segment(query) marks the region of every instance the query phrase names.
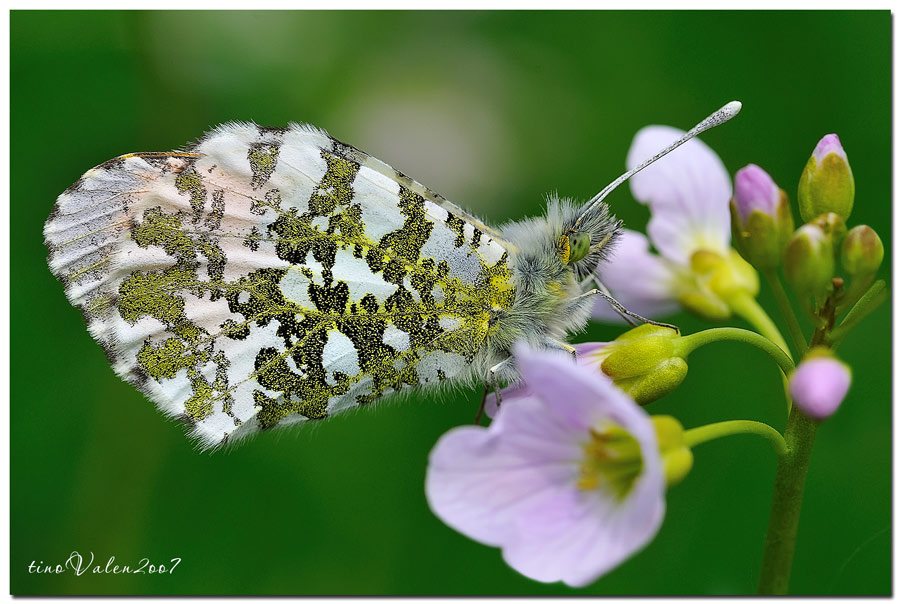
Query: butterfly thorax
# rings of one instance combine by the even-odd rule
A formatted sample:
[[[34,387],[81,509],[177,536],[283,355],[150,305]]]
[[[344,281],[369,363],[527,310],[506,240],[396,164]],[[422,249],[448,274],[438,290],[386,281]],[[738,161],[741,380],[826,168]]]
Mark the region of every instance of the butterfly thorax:
[[[498,318],[498,326],[490,341],[494,360],[508,354],[508,349],[516,340],[525,340],[535,348],[559,348],[571,335],[583,329],[588,321],[595,300],[584,293],[593,287],[590,278],[599,263],[605,259],[615,242],[619,224],[609,213],[605,205],[598,206],[588,214],[572,202],[550,198],[546,216],[510,223],[503,227],[502,236],[511,243],[510,268],[517,293],[512,307]],[[576,232],[583,234],[584,247],[578,257],[570,244]],[[516,378],[514,367],[502,374],[507,378]],[[580,217],[577,231],[574,226]]]

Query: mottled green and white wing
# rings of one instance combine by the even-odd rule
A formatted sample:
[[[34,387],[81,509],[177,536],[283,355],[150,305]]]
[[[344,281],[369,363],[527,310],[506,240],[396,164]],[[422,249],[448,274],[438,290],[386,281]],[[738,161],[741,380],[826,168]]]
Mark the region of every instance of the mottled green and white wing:
[[[507,246],[496,233],[434,193],[375,159],[307,125],[272,130],[241,122],[219,127],[186,152],[127,154],[93,169],[61,195],[44,228],[51,270],[63,281],[69,300],[83,311],[91,335],[103,345],[116,372],[148,395],[166,414],[185,417],[204,446],[213,446],[263,428],[322,417],[408,387],[462,376],[491,333],[495,312],[511,307],[515,293],[507,264]]]

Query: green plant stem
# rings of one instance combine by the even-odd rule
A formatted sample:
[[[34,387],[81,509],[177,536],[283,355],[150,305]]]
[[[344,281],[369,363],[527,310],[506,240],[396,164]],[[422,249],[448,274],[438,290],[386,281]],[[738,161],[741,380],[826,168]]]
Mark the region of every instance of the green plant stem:
[[[779,457],[769,523],[765,543],[758,593],[762,595],[785,595],[788,589],[806,476],[816,431],[817,424],[802,413],[797,407],[790,412],[784,438],[788,448],[786,454]]]
[[[700,347],[713,342],[724,341],[739,341],[756,347],[767,353],[778,365],[785,376],[794,370],[794,363],[785,351],[775,343],[756,332],[744,329],[731,327],[721,327],[708,329],[682,337],[679,343],[679,352],[685,356]]]
[[[888,295],[885,282],[882,279],[872,284],[868,290],[863,294],[847,314],[839,326],[828,335],[827,340],[832,348],[837,348],[849,332],[861,321],[887,299]]]
[[[788,449],[787,455],[780,457],[776,472],[775,483],[758,589],[760,595],[784,595],[788,590],[806,476],[817,427],[817,423],[804,415],[799,409],[795,408],[790,411],[784,436]],[[834,300],[830,297],[825,300],[819,315],[821,326],[816,329],[810,342],[810,348],[827,344],[829,331],[834,327],[835,311]]]
[[[685,443],[688,447],[692,448],[705,442],[727,436],[738,434],[755,434],[761,436],[769,441],[779,458],[787,454],[788,450],[784,439],[779,432],[767,424],[761,422],[746,420],[729,420],[698,427],[685,431],[684,435]]]
[[[764,336],[779,346],[789,356],[790,351],[782,335],[770,317],[752,296],[745,294],[736,296],[729,300],[729,304],[732,310],[747,321]],[[789,389],[788,373],[784,373],[782,377],[784,394],[788,413],[790,413],[792,405]]]
[[[788,330],[798,354],[798,358],[804,356],[808,348],[806,340],[803,334],[802,329],[790,303],[785,290],[775,270],[771,270],[764,273],[767,280],[773,293],[780,310],[788,326]]]
[[[781,333],[773,321],[765,311],[752,296],[744,294],[731,298],[728,302],[733,311],[747,321],[761,334],[779,346],[786,354],[790,355],[790,350]]]

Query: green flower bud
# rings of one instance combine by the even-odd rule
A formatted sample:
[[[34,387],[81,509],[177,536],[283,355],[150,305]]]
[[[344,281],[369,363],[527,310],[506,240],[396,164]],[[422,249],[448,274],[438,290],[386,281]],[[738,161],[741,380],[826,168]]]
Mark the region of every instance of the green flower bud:
[[[757,269],[765,271],[776,268],[781,262],[785,247],[794,230],[793,218],[786,193],[778,187],[767,173],[761,167],[751,164],[735,173],[734,197],[731,203],[733,241],[740,254]]]
[[[839,252],[842,243],[847,234],[847,229],[845,221],[838,214],[830,212],[819,215],[810,222],[820,228],[828,238],[831,244],[836,257]]]
[[[672,416],[651,416],[651,421],[654,427],[666,477],[667,486],[672,486],[682,480],[688,473],[692,467],[693,457],[691,450],[685,445],[684,430],[680,422]]]
[[[673,340],[680,337],[678,333],[671,329],[647,323],[639,326],[618,337],[610,346],[610,351],[601,364],[601,370],[614,379],[631,377],[644,374],[654,369],[660,362],[673,356],[675,351]]]
[[[623,334],[596,354],[602,355],[601,370],[607,375],[639,404],[644,405],[656,400],[675,389],[683,380],[687,373],[687,364],[678,354],[677,343],[681,335],[672,329],[650,324],[643,324]]]
[[[808,296],[818,297],[825,294],[831,285],[831,281],[835,271],[833,247],[828,235],[818,226],[814,224],[805,224],[796,231],[788,244],[785,255],[785,272],[787,280],[799,297],[804,298]]]
[[[884,248],[881,239],[873,229],[865,225],[859,225],[850,230],[843,242],[841,253],[841,264],[844,270],[851,276],[855,278],[864,278],[875,275],[881,264],[884,254]]]
[[[853,177],[846,154],[836,134],[828,134],[820,140],[805,167],[798,188],[798,202],[803,220],[809,221],[820,214],[828,212],[834,212],[846,220],[850,215],[854,203],[855,186]]]
[[[613,381],[639,405],[646,405],[662,397],[676,389],[686,377],[688,370],[688,366],[685,360],[679,357],[674,357],[662,361],[650,371],[644,374],[629,378],[621,378]]]

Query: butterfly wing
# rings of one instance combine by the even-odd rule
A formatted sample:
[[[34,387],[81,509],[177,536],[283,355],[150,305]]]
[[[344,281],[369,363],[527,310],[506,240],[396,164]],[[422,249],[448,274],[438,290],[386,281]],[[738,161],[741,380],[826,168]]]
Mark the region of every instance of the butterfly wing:
[[[68,299],[83,311],[90,333],[104,347],[116,373],[142,390],[166,413],[187,419],[203,446],[212,446],[272,426],[319,418],[405,388],[463,375],[491,332],[492,313],[510,307],[515,293],[507,264],[508,243],[479,221],[389,166],[306,125],[272,130],[244,122],[220,126],[186,152],[140,153],[121,156],[91,170],[59,197],[44,230],[51,270],[63,281]]]

